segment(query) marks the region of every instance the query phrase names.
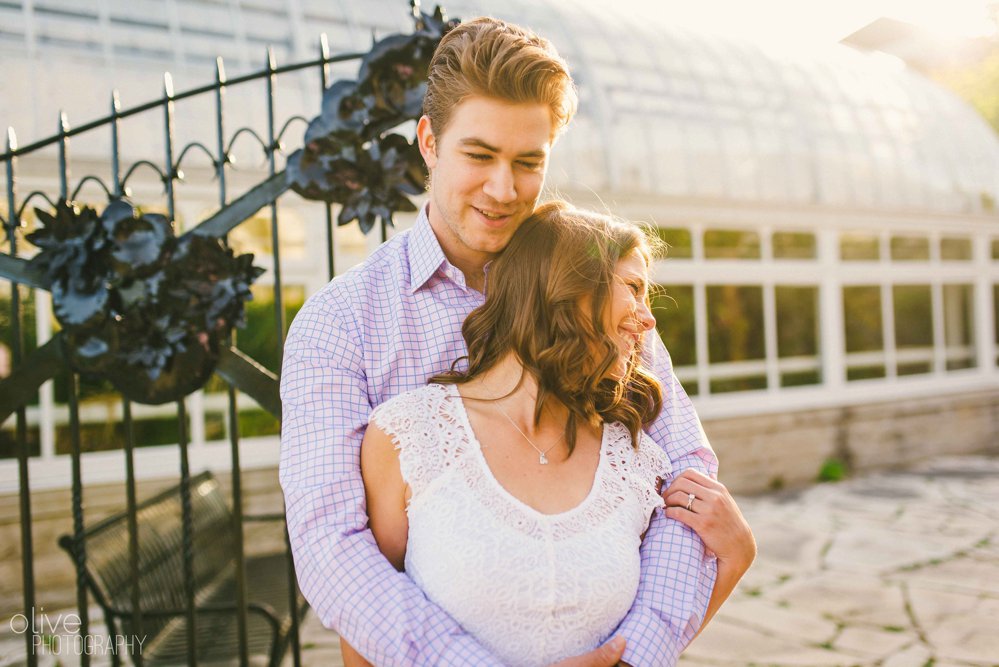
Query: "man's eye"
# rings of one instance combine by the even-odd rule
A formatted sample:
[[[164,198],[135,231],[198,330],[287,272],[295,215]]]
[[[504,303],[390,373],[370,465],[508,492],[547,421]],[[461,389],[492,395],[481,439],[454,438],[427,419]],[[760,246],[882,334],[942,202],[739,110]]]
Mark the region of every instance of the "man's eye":
[[[484,161],[490,159],[490,156],[486,154],[466,153],[469,158],[476,161]]]
[[[519,163],[521,166],[530,170],[538,170],[542,167],[542,163],[538,162],[526,161],[520,161]]]

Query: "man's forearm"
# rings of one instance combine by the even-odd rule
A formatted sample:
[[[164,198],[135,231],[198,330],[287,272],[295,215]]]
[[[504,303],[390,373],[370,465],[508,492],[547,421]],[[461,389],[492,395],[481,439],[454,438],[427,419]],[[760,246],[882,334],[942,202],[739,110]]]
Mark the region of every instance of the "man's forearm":
[[[641,548],[642,577],[635,603],[617,631],[629,641],[624,657],[625,661],[638,667],[675,664],[680,654],[696,634],[705,617],[715,580],[715,562],[705,556],[703,543],[694,532],[679,522],[668,518],[657,511],[653,517]]]
[[[729,597],[748,568],[729,561],[723,561],[719,559],[717,563],[717,574],[714,586],[703,621],[695,637],[699,636],[722,605]]]

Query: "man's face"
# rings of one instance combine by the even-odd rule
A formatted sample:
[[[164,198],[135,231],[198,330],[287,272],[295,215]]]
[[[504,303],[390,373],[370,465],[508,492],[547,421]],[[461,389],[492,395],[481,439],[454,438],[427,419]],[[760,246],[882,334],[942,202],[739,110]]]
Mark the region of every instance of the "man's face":
[[[461,269],[480,266],[504,249],[520,224],[532,213],[543,186],[553,135],[553,124],[548,106],[538,103],[514,104],[492,98],[473,96],[465,100],[454,109],[450,121],[440,136],[433,135],[428,117],[421,118],[418,128],[420,147],[431,173],[430,202],[430,222],[447,257]]]

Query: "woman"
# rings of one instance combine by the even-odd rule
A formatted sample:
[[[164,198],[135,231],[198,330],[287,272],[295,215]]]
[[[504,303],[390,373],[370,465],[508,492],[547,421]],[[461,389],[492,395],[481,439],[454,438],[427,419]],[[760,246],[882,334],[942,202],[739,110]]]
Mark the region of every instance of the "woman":
[[[426,387],[400,395],[375,409],[362,444],[361,461],[371,529],[384,556],[501,659],[512,666],[548,664],[590,650],[608,638],[632,605],[639,582],[639,546],[654,509],[663,505],[656,482],[670,473],[669,459],[641,429],[659,414],[663,389],[640,363],[640,342],[656,323],[648,307],[649,244],[637,227],[555,202],[539,207],[489,269],[486,303],[467,317],[462,330],[469,350],[467,371],[434,376]],[[345,665],[366,664],[344,643]]]

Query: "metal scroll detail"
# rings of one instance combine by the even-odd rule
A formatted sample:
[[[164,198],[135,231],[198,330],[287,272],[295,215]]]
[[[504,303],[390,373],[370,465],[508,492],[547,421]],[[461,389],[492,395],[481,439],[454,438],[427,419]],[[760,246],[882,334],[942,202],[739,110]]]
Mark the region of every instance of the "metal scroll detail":
[[[40,249],[29,265],[48,278],[56,318],[63,329],[64,355],[78,372],[106,378],[127,397],[137,402],[157,404],[178,400],[201,387],[215,369],[224,341],[233,326],[243,325],[245,300],[252,298],[249,286],[264,270],[252,265],[252,254],[236,255],[217,238],[187,233],[177,238],[171,221],[161,215],[143,213],[125,199],[115,199],[100,213],[72,202],[59,202],[53,212],[35,209],[42,227],[26,238]]]

